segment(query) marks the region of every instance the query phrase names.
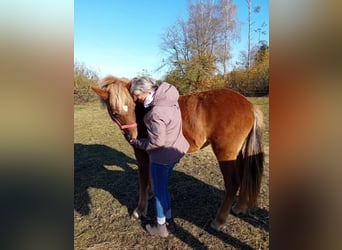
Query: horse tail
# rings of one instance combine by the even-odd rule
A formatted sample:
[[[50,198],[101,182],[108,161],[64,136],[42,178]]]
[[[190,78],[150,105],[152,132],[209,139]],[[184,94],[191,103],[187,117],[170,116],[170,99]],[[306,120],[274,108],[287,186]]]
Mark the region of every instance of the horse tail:
[[[264,168],[264,156],[262,142],[262,137],[264,125],[263,120],[263,114],[259,108],[254,104],[254,123],[253,127],[248,136],[242,149],[243,169],[242,173],[242,177],[239,194],[240,198],[246,202],[248,208],[253,208],[257,206],[257,198],[259,194],[260,190],[262,177]]]

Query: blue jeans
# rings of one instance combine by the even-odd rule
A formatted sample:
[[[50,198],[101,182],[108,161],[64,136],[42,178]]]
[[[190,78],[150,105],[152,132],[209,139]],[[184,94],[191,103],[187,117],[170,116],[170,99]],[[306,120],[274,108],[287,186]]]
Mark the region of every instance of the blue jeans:
[[[171,197],[168,188],[168,181],[173,169],[177,162],[169,164],[160,164],[151,162],[150,166],[153,185],[153,190],[155,197],[155,205],[157,216],[157,222],[160,224],[164,224],[166,220],[171,218]]]

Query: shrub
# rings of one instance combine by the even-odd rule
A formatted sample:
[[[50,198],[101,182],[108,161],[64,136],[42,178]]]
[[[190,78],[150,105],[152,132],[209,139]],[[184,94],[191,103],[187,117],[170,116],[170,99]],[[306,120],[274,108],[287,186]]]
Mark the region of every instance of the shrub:
[[[91,86],[95,85],[99,78],[96,72],[86,67],[84,64],[76,62],[74,65],[74,103],[77,104],[95,101],[96,100],[98,100],[97,95],[91,90]]]

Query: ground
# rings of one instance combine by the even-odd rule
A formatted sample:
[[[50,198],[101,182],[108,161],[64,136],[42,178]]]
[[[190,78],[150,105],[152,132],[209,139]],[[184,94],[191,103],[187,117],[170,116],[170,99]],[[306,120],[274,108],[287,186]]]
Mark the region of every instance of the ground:
[[[76,105],[74,115],[74,157],[75,161],[74,216],[74,249],[130,249],[134,248],[169,249],[269,249],[269,186],[268,107],[268,97],[250,99],[261,107],[264,113],[266,126],[264,135],[265,163],[265,170],[257,209],[248,215],[236,217],[230,213],[224,228],[221,232],[215,232],[210,229],[209,225],[219,206],[224,194],[223,180],[218,165],[210,147],[204,149],[198,152],[186,155],[175,168],[170,180],[170,190],[173,202],[173,213],[176,224],[176,230],[166,240],[149,236],[144,230],[140,221],[133,220],[130,216],[137,203],[138,193],[138,182],[137,167],[132,148],[125,140],[117,126],[110,119],[106,110],[98,103]],[[152,199],[149,204],[148,219],[152,219],[154,215],[154,207]]]

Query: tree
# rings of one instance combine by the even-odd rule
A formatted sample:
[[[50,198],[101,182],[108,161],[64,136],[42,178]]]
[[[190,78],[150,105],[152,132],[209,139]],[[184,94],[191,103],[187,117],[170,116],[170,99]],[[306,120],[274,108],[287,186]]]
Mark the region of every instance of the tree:
[[[258,42],[259,44],[264,42],[260,40],[260,35],[263,34],[261,35],[266,35],[266,31],[263,29],[267,27],[267,25],[264,21],[261,25],[261,26],[254,30],[254,32],[258,33]]]
[[[250,69],[249,68],[252,64],[253,56],[254,58],[253,52],[255,55],[255,51],[251,51],[253,50],[255,46],[252,45],[252,38],[251,34],[254,23],[255,24],[253,20],[252,19],[252,7],[253,9],[253,13],[258,13],[261,11],[261,7],[259,6],[252,6],[252,0],[246,0],[248,12],[248,25],[247,52],[245,62],[246,60],[246,69]],[[265,30],[263,29],[266,27],[266,23],[263,23],[261,26],[256,29],[254,29],[254,32],[257,32],[259,36],[258,41],[260,45],[261,40],[260,39],[260,34],[266,34]]]
[[[88,67],[83,63],[76,61],[74,64],[74,87],[77,88],[82,88],[87,86],[99,80],[99,78],[96,72]]]
[[[252,6],[251,0],[246,0],[247,5],[248,9],[248,38],[247,43],[246,65],[246,69],[249,69],[250,65],[250,61],[251,55],[250,57],[251,47],[251,15],[251,4]]]
[[[250,69],[253,75],[253,85],[255,89],[262,93],[268,94],[269,88],[269,46],[266,44],[261,44],[258,48],[257,52],[255,54],[252,67]]]
[[[222,22],[221,32],[222,34],[220,39],[222,43],[218,45],[216,53],[217,54],[218,62],[222,65],[223,71],[224,76],[227,72],[227,66],[228,62],[231,58],[231,45],[230,47],[231,42],[240,39],[239,35],[237,32],[237,20],[236,16],[237,12],[237,7],[233,4],[232,0],[221,0],[219,7],[220,13],[219,11],[220,18]]]
[[[96,95],[90,89],[91,86],[95,85],[99,78],[96,72],[87,67],[86,67],[84,63],[76,62],[74,64],[74,102],[77,103],[81,103],[91,101],[97,99]]]
[[[195,3],[189,2],[188,7],[189,16],[188,20],[178,19],[176,23],[168,29],[162,36],[162,43],[161,47],[167,57],[163,62],[170,67],[169,76],[175,81],[179,80],[183,84],[189,84],[189,89],[193,89],[194,85],[199,90],[201,90],[212,87],[216,73],[220,71],[220,65],[223,69],[224,74],[227,69],[226,65],[230,57],[230,42],[237,37],[236,28],[236,6],[232,4],[232,0],[221,0],[218,5],[213,2],[208,0]]]
[[[228,87],[236,90],[247,96],[254,96],[267,95],[269,90],[269,46],[265,43],[258,46],[254,46],[251,54],[252,56],[251,65],[247,70],[245,67],[239,68],[234,68],[234,70],[228,74],[226,85]],[[246,54],[243,55],[246,56]]]
[[[152,76],[151,72],[146,69],[142,69],[142,71],[141,72],[137,72],[137,77],[145,76],[152,77]]]

